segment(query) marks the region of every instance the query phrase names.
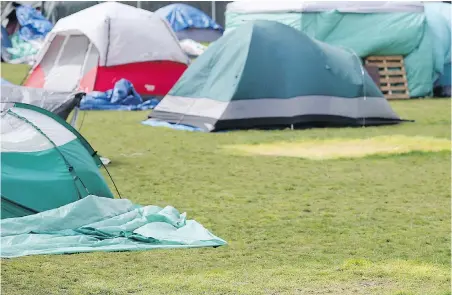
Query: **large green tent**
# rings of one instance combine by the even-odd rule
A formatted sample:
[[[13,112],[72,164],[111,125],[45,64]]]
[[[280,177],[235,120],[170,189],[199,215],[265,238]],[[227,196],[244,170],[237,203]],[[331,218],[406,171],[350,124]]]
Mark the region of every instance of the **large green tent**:
[[[255,20],[271,20],[280,22],[295,28],[318,40],[333,45],[346,47],[351,49],[359,56],[363,58],[375,55],[380,56],[403,55],[407,74],[410,97],[420,97],[432,95],[434,81],[444,72],[445,59],[451,61],[446,52],[439,52],[436,47],[444,45],[450,47],[450,32],[438,38],[430,32],[426,7],[435,3],[416,1],[296,1],[237,1],[228,4],[225,16],[225,26],[226,32],[238,28],[244,23]],[[450,15],[450,4],[444,4],[443,10]],[[438,13],[429,18],[439,20],[444,17]],[[441,20],[443,28],[447,30],[447,23]]]
[[[352,126],[390,124],[400,122],[400,118],[395,114],[379,89],[362,66],[359,58],[350,51],[320,42],[289,26],[273,21],[254,21],[245,24],[225,35],[210,46],[187,70],[169,93],[148,117],[165,122],[194,126],[209,131],[232,129],[267,128],[301,125]]]
[[[98,168],[99,159],[95,152],[86,140],[73,128],[58,116],[41,108],[27,104],[15,103],[1,113],[1,218],[19,217],[57,208],[93,194],[98,196],[114,198]]]

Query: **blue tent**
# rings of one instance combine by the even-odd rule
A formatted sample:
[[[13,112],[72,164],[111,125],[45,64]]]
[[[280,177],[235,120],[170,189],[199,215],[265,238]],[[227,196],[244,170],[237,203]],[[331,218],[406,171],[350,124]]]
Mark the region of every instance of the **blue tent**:
[[[157,10],[155,13],[167,20],[179,39],[191,39],[200,42],[212,42],[222,36],[223,28],[210,18],[210,17],[200,10],[187,4],[176,3],[168,5]]]

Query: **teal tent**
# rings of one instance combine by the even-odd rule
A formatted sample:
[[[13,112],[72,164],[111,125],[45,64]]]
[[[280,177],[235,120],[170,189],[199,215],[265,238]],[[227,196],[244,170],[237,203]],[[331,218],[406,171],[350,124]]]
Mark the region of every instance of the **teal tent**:
[[[114,198],[98,168],[99,158],[86,140],[71,126],[55,114],[35,106],[19,103],[14,103],[3,111],[1,117],[1,219],[24,216],[56,208],[73,202],[92,194],[109,198]]]
[[[197,127],[205,131],[212,131],[238,129],[315,126],[354,126],[400,123],[400,118],[395,114],[379,89],[362,66],[360,59],[352,52],[317,41],[289,26],[273,21],[255,21],[246,23],[213,43],[187,70],[167,95],[149,116],[151,119]]]
[[[436,47],[439,41],[450,48],[450,33],[441,36],[440,40],[429,30],[428,6],[433,4],[414,1],[290,1],[260,2],[252,1],[236,1],[228,5],[225,15],[226,23],[226,33],[239,27],[244,23],[255,20],[271,20],[281,22],[305,33],[309,36],[332,45],[341,46],[349,48],[362,58],[373,55],[381,56],[396,55],[403,55],[406,69],[410,96],[415,97],[428,96],[432,94],[433,86],[438,74],[443,72],[444,66],[445,52],[439,52]],[[438,25],[447,30],[448,23],[443,21],[441,14],[436,13],[429,19],[437,19]],[[450,14],[450,4],[443,4],[442,8],[445,14]]]

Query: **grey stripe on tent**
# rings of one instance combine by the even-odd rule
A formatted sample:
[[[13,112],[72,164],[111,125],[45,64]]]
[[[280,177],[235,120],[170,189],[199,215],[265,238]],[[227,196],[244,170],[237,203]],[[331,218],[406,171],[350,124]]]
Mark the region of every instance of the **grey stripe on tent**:
[[[400,120],[399,116],[394,112],[385,98],[379,97],[369,97],[347,98],[327,96],[304,96],[287,99],[274,99],[270,98],[262,99],[238,100],[229,102],[225,102],[202,98],[196,98],[180,97],[167,95],[154,110],[169,113],[175,113],[199,117],[206,117],[221,120],[230,120],[256,118],[288,117],[292,117],[304,115],[327,115],[354,118],[378,118]],[[152,113],[151,117],[157,118]]]
[[[264,5],[267,3],[261,3],[249,4],[251,3],[237,1],[228,4],[227,6],[226,13],[277,13],[312,12],[335,11],[343,13],[380,13],[403,12],[416,12],[420,13],[424,12],[424,6],[422,1],[408,1],[404,2],[396,1],[291,1],[278,2],[279,5]]]

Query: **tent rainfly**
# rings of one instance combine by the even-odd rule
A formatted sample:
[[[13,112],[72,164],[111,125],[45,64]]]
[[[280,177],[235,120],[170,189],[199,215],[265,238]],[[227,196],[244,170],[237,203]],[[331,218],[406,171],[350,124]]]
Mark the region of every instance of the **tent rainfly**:
[[[292,27],[319,41],[325,42],[331,45],[349,48],[362,58],[366,58],[370,56],[403,56],[410,97],[418,97],[431,96],[434,84],[438,77],[447,73],[447,67],[450,63],[450,26],[451,4],[423,1],[293,1],[280,0],[282,1],[236,1],[228,4],[225,14],[225,24],[226,33],[239,27],[247,22],[257,20],[266,20],[277,21]]]
[[[314,40],[293,28],[274,21],[249,22],[225,35],[210,46],[190,67],[167,95],[148,117],[152,119],[197,127],[207,131],[238,129],[311,126],[353,126],[393,124],[401,121],[363,67],[358,57],[349,51]]]
[[[134,86],[138,93],[144,96],[164,96],[171,88],[185,70],[190,62],[180,46],[174,33],[168,24],[157,15],[151,12],[116,2],[106,2],[91,7],[59,20],[47,37],[46,41],[38,55],[36,63],[30,72],[24,84],[25,86],[43,88],[56,91],[67,92],[78,90],[86,92],[97,91],[106,91],[113,88],[115,82],[123,78],[130,81]]]
[[[99,158],[86,140],[73,128],[57,115],[38,107],[26,104],[17,103],[1,113],[1,218],[20,217],[56,208],[68,204],[92,194],[103,197],[114,198],[98,168]]]

